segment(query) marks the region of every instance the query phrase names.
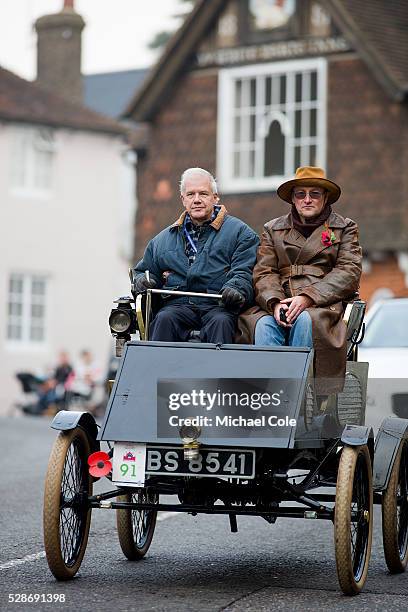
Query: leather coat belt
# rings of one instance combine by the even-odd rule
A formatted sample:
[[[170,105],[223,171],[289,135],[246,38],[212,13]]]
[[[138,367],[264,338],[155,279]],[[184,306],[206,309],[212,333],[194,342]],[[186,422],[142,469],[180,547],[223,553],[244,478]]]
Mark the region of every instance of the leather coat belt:
[[[307,275],[321,277],[319,276],[324,276],[324,271],[320,267],[311,265],[293,264],[293,265],[285,267],[279,270],[280,277],[284,281],[296,276],[302,276]]]

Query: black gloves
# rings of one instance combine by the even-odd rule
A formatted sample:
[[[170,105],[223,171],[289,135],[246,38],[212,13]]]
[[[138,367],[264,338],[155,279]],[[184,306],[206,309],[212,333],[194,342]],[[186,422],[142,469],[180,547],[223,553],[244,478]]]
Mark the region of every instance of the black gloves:
[[[133,281],[133,285],[132,289],[135,294],[139,294],[143,292],[147,289],[152,289],[156,287],[157,285],[156,281],[152,279],[148,280],[144,274],[139,274]]]
[[[238,313],[245,301],[244,296],[237,290],[231,287],[226,287],[222,292],[222,297],[221,302],[224,307],[234,313]]]

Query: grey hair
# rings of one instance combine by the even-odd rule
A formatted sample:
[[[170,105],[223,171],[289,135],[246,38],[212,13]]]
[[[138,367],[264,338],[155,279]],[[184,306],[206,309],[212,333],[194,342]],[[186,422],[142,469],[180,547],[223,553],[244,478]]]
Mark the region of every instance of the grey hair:
[[[185,185],[186,179],[193,175],[200,175],[208,179],[209,179],[212,191],[215,195],[218,193],[216,181],[212,174],[206,170],[198,167],[193,168],[189,168],[185,170],[181,176],[180,183],[180,192],[182,195],[185,191]]]

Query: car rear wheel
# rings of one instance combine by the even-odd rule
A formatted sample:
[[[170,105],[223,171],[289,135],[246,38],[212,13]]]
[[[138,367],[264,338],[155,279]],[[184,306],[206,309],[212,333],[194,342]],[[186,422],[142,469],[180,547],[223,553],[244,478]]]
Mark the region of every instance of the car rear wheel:
[[[125,556],[130,560],[138,560],[145,556],[150,546],[153,536],[156,524],[157,512],[152,510],[139,510],[127,508],[125,509],[117,509],[116,513],[117,519],[117,527],[120,545]],[[131,503],[158,503],[158,496],[156,494],[143,491],[139,493],[130,493],[118,497],[116,501]]]
[[[336,564],[339,583],[344,594],[351,595],[359,593],[363,587],[366,579],[371,550],[373,514],[372,470],[369,451],[367,445],[355,447],[345,446],[342,451],[339,464],[337,480],[334,523]]]
[[[90,453],[90,445],[86,432],[77,426],[74,430],[60,432],[54,444],[49,460],[45,484],[43,518],[44,542],[47,561],[51,571],[58,580],[67,580],[73,578],[81,565],[87,544],[91,517],[91,509],[88,505],[87,497],[92,494],[92,480],[88,472],[87,459]]]
[[[382,516],[383,544],[386,563],[391,573],[400,573],[406,570],[408,559],[408,444],[407,440],[401,440],[391,473],[388,485],[382,496]]]

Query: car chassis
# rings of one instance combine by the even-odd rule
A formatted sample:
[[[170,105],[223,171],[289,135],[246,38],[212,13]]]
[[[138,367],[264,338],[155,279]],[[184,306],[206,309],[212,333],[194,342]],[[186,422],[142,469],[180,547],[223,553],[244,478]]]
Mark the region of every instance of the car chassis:
[[[367,575],[373,528],[373,503],[382,505],[382,522],[385,559],[390,572],[404,572],[408,561],[408,421],[400,418],[384,419],[374,443],[373,430],[364,424],[367,365],[357,361],[364,306],[360,301],[346,310],[349,342],[345,387],[341,393],[317,396],[313,374],[313,350],[300,348],[153,342],[148,342],[149,316],[141,315],[143,308],[149,314],[153,289],[145,297],[121,298],[110,319],[112,329],[123,354],[100,433],[94,418],[88,413],[60,411],[50,426],[60,431],[50,457],[44,495],[44,533],[47,561],[54,576],[61,581],[72,578],[80,567],[87,543],[92,508],[116,509],[119,540],[124,554],[130,560],[140,559],[146,554],[153,536],[158,511],[228,515],[232,533],[238,531],[237,516],[258,516],[272,524],[280,517],[331,520],[334,525],[336,564],[340,587],[345,594],[352,595],[361,591]],[[283,427],[277,434],[264,427],[259,435],[250,430],[232,437],[223,428],[217,439],[206,436],[206,428],[178,427],[176,439],[158,425],[156,408],[162,395],[159,386],[175,383],[175,362],[191,377],[183,382],[187,390],[194,381],[239,381],[268,380],[285,387],[286,404],[280,414],[295,417],[296,425]],[[155,458],[171,457],[169,472],[145,469],[140,486],[120,483],[112,443],[156,453]],[[92,495],[92,484],[103,475],[115,483],[114,490]],[[114,312],[125,313],[132,324],[118,332],[112,323]],[[244,464],[252,452],[254,458],[253,473],[236,474],[238,456]],[[191,473],[192,462],[199,457],[206,462],[208,472]],[[129,329],[137,320],[142,341],[130,341]],[[160,503],[160,495],[176,495],[179,503]],[[227,458],[223,472],[214,473],[223,452]],[[100,451],[100,441],[107,441],[110,448],[108,454]],[[171,472],[177,462],[177,475]]]

